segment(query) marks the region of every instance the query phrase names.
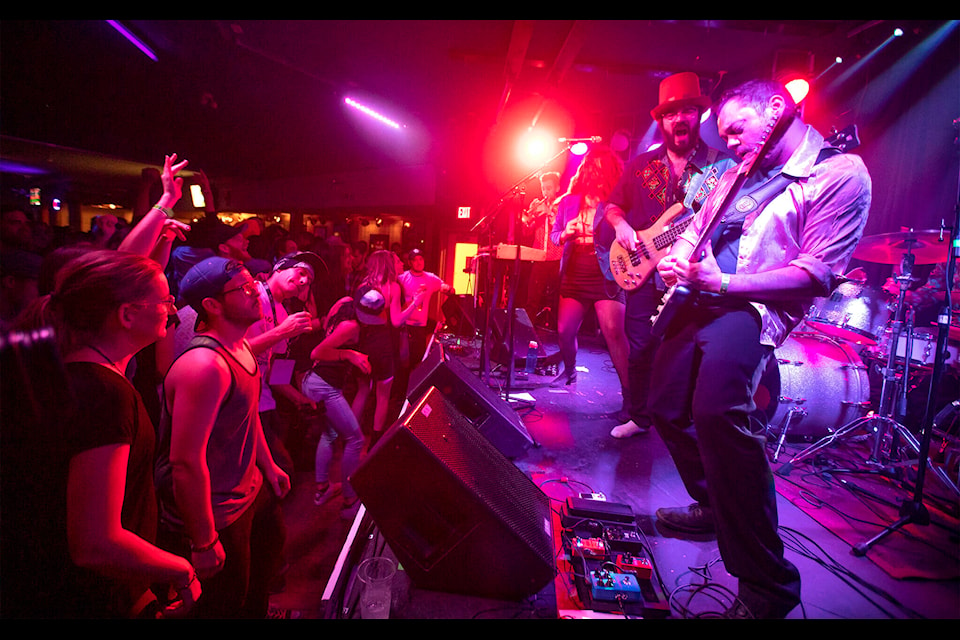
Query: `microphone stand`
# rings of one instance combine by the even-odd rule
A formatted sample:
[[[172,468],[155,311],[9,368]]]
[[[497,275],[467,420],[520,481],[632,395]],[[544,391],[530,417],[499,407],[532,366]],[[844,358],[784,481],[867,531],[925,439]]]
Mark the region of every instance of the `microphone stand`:
[[[522,223],[522,206],[516,208],[514,227],[515,253],[510,280],[510,289],[508,293],[507,320],[505,331],[505,341],[508,352],[508,361],[507,378],[505,388],[505,397],[509,401],[511,392],[515,385],[515,324],[516,320],[515,297],[520,273],[521,257],[521,246],[520,231]],[[564,154],[573,146],[568,140],[565,147],[543,163],[536,169],[519,180],[502,195],[496,207],[498,213],[508,198],[517,197],[522,204],[522,197],[525,193],[524,186],[528,181],[536,177],[545,167]],[[487,323],[483,337],[489,328],[490,314],[493,305],[489,305],[487,311]],[[475,227],[479,227],[487,218],[483,218]]]

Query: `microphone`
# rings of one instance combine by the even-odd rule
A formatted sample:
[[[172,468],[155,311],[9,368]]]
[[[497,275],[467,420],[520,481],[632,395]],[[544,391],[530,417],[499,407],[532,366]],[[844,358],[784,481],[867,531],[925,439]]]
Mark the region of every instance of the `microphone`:
[[[592,137],[578,138],[559,138],[557,142],[566,143],[578,143],[583,142],[598,143],[602,142],[602,137],[598,136],[590,136]]]

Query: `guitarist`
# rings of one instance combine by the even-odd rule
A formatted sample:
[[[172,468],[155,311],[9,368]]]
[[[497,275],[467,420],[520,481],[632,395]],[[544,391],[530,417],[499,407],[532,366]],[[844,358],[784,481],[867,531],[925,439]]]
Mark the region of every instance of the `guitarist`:
[[[667,325],[655,359],[656,378],[651,382],[650,411],[690,495],[696,502],[688,507],[657,509],[660,524],[689,534],[715,531],[726,570],[739,578],[739,597],[727,616],[784,618],[800,601],[800,575],[785,557],[779,535],[773,475],[765,453],[764,425],[751,424],[754,394],[770,357],[801,319],[812,298],[829,295],[862,236],[871,200],[871,178],[861,158],[832,149],[821,134],[803,122],[785,88],[771,81],[751,81],[723,95],[717,109],[719,136],[742,162],[738,170],[727,171],[719,185],[657,269],[666,284],[699,292],[693,304],[681,308]],[[786,178],[780,190],[751,205],[749,196],[779,176]],[[716,217],[718,207],[732,204]]]
[[[682,202],[688,214],[699,208],[724,171],[735,164],[734,160],[720,151],[711,148],[700,138],[700,117],[710,105],[709,97],[702,95],[698,76],[690,71],[666,77],[659,85],[659,103],[650,113],[658,125],[664,144],[660,147],[642,154],[628,162],[621,179],[610,195],[602,221],[598,222],[595,234],[595,248],[601,268],[608,280],[613,280],[608,261],[611,244],[615,238],[625,249],[632,251],[636,249],[636,231],[649,228],[675,203]],[[662,285],[653,276],[639,288],[626,292],[625,327],[629,348],[628,364],[629,386],[626,390],[621,423],[610,432],[613,437],[626,438],[648,431],[651,421],[646,411],[647,395],[657,341],[652,337],[650,318],[655,314],[662,295]]]

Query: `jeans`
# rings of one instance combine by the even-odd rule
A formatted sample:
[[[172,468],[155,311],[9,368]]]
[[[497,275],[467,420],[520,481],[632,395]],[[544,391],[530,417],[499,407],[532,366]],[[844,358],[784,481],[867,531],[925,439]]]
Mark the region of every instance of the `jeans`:
[[[364,443],[360,426],[349,404],[343,395],[342,390],[332,386],[311,370],[304,377],[302,383],[302,392],[313,401],[324,403],[325,411],[328,427],[322,434],[318,443],[315,456],[315,481],[321,484],[329,481],[329,470],[333,455],[333,445],[337,437],[343,438],[344,450],[342,462],[342,472],[343,478],[342,491],[346,499],[351,500],[357,495],[347,481],[358,467]]]

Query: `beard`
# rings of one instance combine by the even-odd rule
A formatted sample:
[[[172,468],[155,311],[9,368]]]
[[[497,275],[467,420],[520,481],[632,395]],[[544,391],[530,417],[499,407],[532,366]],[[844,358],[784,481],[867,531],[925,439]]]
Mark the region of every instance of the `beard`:
[[[259,296],[256,305],[248,303],[241,305],[224,305],[223,314],[224,320],[228,321],[236,326],[246,328],[252,325],[263,317],[263,311],[262,311]]]
[[[690,152],[695,148],[699,138],[699,126],[691,126],[685,123],[678,123],[669,131],[663,131],[664,143],[669,150],[679,155],[683,155]]]

